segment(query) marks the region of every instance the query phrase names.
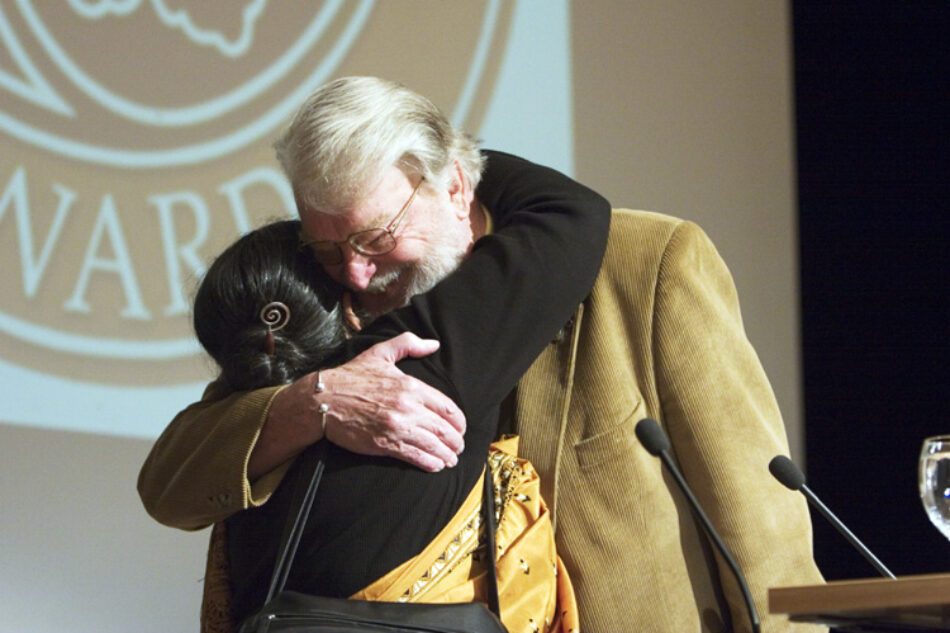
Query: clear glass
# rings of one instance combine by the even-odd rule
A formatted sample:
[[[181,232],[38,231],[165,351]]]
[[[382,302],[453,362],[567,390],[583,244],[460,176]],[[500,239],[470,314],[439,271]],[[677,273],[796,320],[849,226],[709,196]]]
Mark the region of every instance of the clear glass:
[[[950,435],[926,438],[923,442],[919,460],[919,487],[921,499],[930,521],[950,540]]]

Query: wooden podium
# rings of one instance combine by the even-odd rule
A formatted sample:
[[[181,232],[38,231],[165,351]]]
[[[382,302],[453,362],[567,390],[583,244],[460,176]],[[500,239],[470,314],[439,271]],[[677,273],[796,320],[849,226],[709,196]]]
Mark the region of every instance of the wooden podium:
[[[950,631],[950,574],[937,574],[902,577],[847,581],[833,581],[823,585],[777,588],[769,589],[769,611],[773,614],[787,614],[792,621],[830,625],[840,630],[867,633],[904,633],[926,631]]]

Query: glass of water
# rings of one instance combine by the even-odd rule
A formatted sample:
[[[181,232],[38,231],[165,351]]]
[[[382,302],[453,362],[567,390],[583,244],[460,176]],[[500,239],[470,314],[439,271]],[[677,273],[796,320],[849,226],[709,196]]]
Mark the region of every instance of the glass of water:
[[[919,488],[922,502],[931,522],[950,540],[950,435],[926,438],[923,442],[919,460]]]

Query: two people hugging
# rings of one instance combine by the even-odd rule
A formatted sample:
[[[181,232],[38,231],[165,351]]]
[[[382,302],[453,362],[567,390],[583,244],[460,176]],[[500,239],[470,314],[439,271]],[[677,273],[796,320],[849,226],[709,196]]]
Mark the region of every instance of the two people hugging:
[[[309,97],[275,147],[293,188],[301,220],[265,226],[240,239],[211,265],[195,302],[195,326],[202,343],[222,370],[203,398],[178,414],[155,443],[139,475],[139,491],[148,513],[167,525],[192,530],[214,524],[211,558],[227,581],[225,592],[206,586],[206,614],[223,613],[222,631],[260,606],[289,502],[288,482],[305,447],[329,441],[326,469],[287,587],[320,595],[389,600],[479,600],[484,594],[484,569],[475,540],[452,546],[478,509],[483,469],[491,468],[500,510],[498,561],[502,620],[511,631],[645,631],[749,630],[743,599],[729,570],[717,561],[660,466],[637,442],[632,427],[645,416],[661,420],[687,479],[744,571],[760,613],[765,613],[768,587],[822,582],[811,555],[810,524],[805,501],[758,472],[789,447],[774,395],[744,331],[732,278],[708,237],[690,222],[656,213],[611,208],[601,196],[557,172],[500,152],[482,151],[426,98],[396,83],[366,76],[332,80]],[[458,555],[435,582],[417,582],[450,550]],[[775,616],[762,618],[763,632],[794,631],[800,626]],[[494,443],[503,432],[517,434],[518,446]],[[749,516],[782,517],[752,525]]]

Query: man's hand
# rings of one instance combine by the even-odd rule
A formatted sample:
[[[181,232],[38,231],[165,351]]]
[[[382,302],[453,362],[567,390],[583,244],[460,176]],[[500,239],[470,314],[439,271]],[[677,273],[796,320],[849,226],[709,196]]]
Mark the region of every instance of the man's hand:
[[[437,351],[440,342],[405,333],[386,341],[378,343],[344,365],[320,372],[325,389],[322,393],[315,393],[316,373],[306,375],[279,392],[272,402],[266,422],[248,462],[248,478],[252,481],[321,438],[319,404],[327,404],[327,438],[340,446],[358,454],[394,457],[432,473],[457,464],[457,455],[464,449],[465,416],[451,399],[432,387],[400,371],[394,364],[406,357],[422,357]]]
[[[457,464],[457,456],[464,448],[465,417],[452,399],[432,387],[400,371],[394,364],[405,357],[422,357],[437,351],[439,341],[424,339],[408,332],[375,345],[344,365],[320,373],[327,390],[317,398],[329,406],[327,437],[339,446],[360,454],[395,457],[432,473]]]

